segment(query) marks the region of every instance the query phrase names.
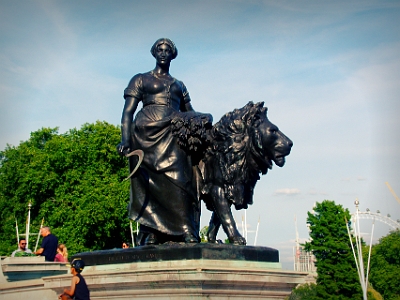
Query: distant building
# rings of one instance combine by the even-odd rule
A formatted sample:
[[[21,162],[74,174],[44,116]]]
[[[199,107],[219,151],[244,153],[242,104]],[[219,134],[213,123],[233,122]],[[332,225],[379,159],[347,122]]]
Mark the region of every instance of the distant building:
[[[316,260],[315,256],[310,252],[305,251],[303,247],[299,245],[294,248],[294,271],[302,272],[306,272],[315,274],[316,272],[315,262]]]

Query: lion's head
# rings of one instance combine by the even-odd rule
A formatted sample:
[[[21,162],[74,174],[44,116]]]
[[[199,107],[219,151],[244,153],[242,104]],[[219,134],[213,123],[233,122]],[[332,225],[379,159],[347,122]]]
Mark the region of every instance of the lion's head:
[[[274,162],[277,166],[282,167],[285,163],[285,157],[290,154],[291,149],[293,145],[292,141],[284,134],[282,133],[276,125],[270,122],[266,114],[268,108],[262,108],[261,110],[262,112],[259,121],[257,122],[258,126],[253,126],[254,133],[252,134],[253,142],[254,147],[256,147],[256,151],[261,154],[266,164],[268,169],[272,169],[272,162]],[[267,170],[261,169],[260,170],[264,175]],[[255,105],[263,105],[262,102]]]
[[[213,156],[213,160],[219,167],[219,171],[214,173],[214,181],[223,182],[226,198],[230,200],[235,204],[237,208],[247,208],[247,204],[251,204],[254,187],[259,177],[259,173],[266,174],[272,167],[274,161],[277,166],[282,167],[285,163],[285,157],[290,154],[290,151],[293,144],[291,140],[282,133],[277,126],[270,122],[267,117],[267,109],[262,102],[256,103],[250,102],[241,109],[237,109],[224,115],[219,122],[214,125],[212,131],[212,148],[208,155]]]

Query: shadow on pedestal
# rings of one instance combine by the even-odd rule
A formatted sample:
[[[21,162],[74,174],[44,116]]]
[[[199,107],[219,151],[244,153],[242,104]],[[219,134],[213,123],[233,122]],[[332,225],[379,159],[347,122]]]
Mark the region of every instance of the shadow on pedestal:
[[[210,260],[231,260],[279,263],[279,254],[278,250],[269,247],[249,246],[239,246],[227,244],[215,244],[205,243],[195,244],[172,243],[154,246],[142,246],[134,248],[123,249],[103,250],[79,253],[71,258],[80,258],[84,260],[86,266],[114,264],[137,262],[172,261],[173,260],[195,260],[199,259]]]

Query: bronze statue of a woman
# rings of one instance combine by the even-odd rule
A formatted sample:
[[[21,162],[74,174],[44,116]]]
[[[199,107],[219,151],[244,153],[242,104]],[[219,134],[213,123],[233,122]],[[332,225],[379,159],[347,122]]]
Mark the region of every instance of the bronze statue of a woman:
[[[199,220],[200,212],[194,183],[191,157],[178,144],[178,138],[172,133],[171,122],[177,114],[188,112],[194,112],[188,92],[184,84],[169,74],[170,62],[177,57],[178,51],[175,45],[170,39],[162,38],[155,42],[151,49],[151,54],[156,58],[156,65],[154,69],[148,72],[135,75],[130,81],[124,92],[125,104],[122,115],[122,141],[117,147],[118,152],[123,155],[140,148],[144,153],[144,158],[139,169],[131,178],[131,190],[130,203],[128,208],[129,218],[140,223],[141,244],[156,244],[167,241],[194,243],[199,242]],[[140,101],[144,106],[132,119]]]

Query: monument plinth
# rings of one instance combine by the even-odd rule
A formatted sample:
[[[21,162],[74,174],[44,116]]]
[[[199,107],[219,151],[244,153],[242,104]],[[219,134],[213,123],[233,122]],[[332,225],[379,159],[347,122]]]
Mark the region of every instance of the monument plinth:
[[[291,291],[297,285],[305,282],[306,273],[282,270],[279,260],[279,252],[275,249],[266,247],[244,246],[205,243],[197,244],[171,243],[166,245],[150,246],[143,246],[135,248],[87,252],[76,254],[73,258],[82,258],[86,264],[83,274],[90,289],[92,299],[205,299],[284,299]],[[57,292],[68,286],[70,277],[66,276],[44,278],[45,284]]]
[[[90,252],[79,253],[73,256],[73,259],[79,258],[84,260],[86,267],[91,266],[140,262],[172,261],[175,260],[224,260],[247,261],[272,263],[279,264],[279,252],[275,249],[267,247],[241,246],[226,244],[215,244],[205,243],[197,244],[175,243],[168,243],[163,245],[151,246],[142,246],[134,248],[123,249],[105,250]]]
[[[279,252],[275,249],[266,247],[244,246],[205,243],[197,244],[175,243],[169,243],[164,245],[150,246],[144,246],[127,249],[117,249],[78,253],[73,257],[85,260],[86,266],[82,273],[90,289],[92,299],[246,299],[283,299],[290,294],[294,287],[305,282],[307,273],[288,271],[282,270],[279,260]],[[71,274],[45,277],[35,280],[24,280],[17,283],[10,283],[0,284],[0,298],[9,299],[23,299],[27,297],[33,300],[55,299],[64,289],[69,287],[71,283]]]

